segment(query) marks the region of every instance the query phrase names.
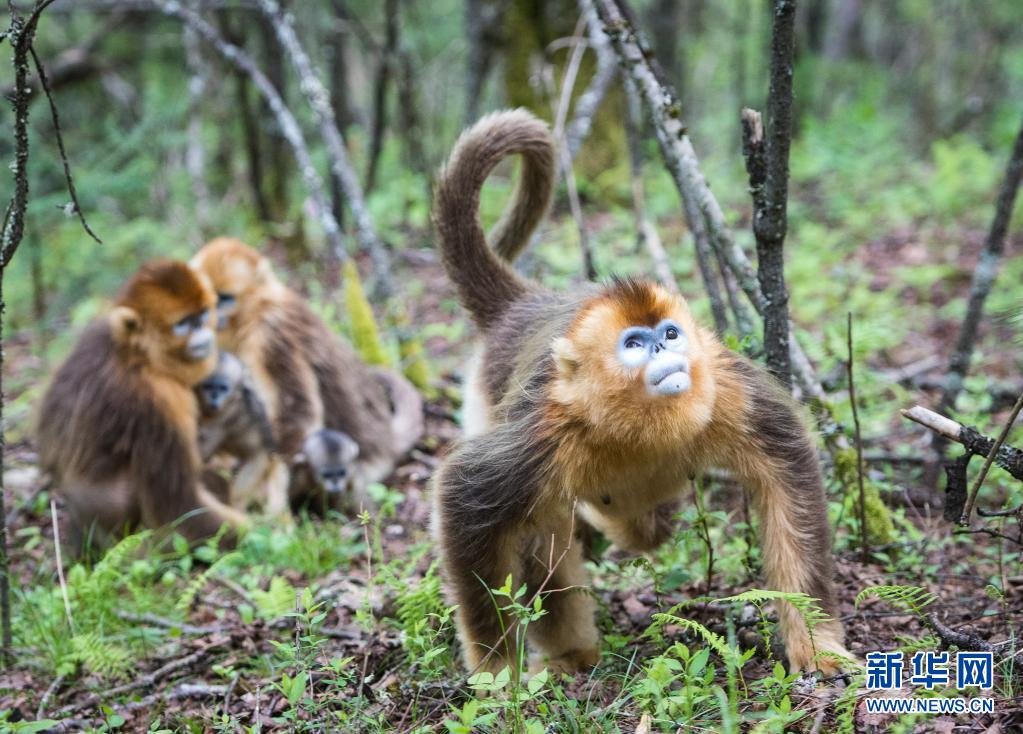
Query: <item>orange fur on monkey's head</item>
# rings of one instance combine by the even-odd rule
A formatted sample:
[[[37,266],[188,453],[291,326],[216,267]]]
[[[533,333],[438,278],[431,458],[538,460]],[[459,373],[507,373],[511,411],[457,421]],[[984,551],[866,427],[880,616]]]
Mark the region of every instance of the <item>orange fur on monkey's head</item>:
[[[694,322],[685,301],[652,282],[618,279],[583,306],[566,335],[555,340],[552,347],[557,373],[551,392],[555,400],[576,417],[595,425],[612,425],[632,430],[644,425],[672,434],[675,439],[701,430],[710,419],[714,398],[714,381],[708,363],[717,341]],[[669,425],[661,424],[662,415]]]
[[[241,320],[256,318],[261,310],[260,304],[283,287],[273,273],[269,260],[238,239],[221,236],[209,242],[191,259],[190,264],[209,278],[217,294],[218,300],[219,329],[231,331],[239,328]]]
[[[114,340],[135,359],[141,359],[152,369],[169,375],[184,384],[191,385],[202,379],[212,371],[217,359],[216,348],[211,327],[215,314],[216,296],[208,280],[185,263],[166,259],[157,259],[144,264],[123,287],[108,318]]]

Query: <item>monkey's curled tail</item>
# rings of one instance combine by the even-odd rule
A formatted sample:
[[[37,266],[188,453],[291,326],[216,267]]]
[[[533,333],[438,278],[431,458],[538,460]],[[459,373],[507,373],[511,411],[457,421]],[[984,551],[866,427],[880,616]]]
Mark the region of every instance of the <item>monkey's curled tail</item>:
[[[423,405],[422,398],[414,386],[400,374],[386,368],[374,368],[373,376],[384,388],[387,393],[392,409],[391,427],[394,440],[395,459],[409,452],[422,435],[424,430]]]
[[[501,315],[509,304],[526,292],[528,285],[508,265],[524,248],[549,207],[555,176],[555,152],[553,140],[546,124],[527,111],[517,109],[493,113],[482,118],[459,138],[441,174],[434,205],[434,219],[440,242],[441,254],[447,273],[458,289],[462,301],[480,327],[488,325]],[[511,155],[521,155],[523,160],[521,175],[512,202],[491,234],[492,249],[488,245],[479,218],[480,191],[486,179],[500,161]]]

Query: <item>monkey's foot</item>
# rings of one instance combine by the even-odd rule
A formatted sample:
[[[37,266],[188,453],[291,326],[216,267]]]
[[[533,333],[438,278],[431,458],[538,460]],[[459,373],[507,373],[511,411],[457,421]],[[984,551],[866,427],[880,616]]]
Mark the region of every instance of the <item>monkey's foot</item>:
[[[801,670],[811,672],[820,672],[826,676],[839,673],[851,663],[855,662],[855,658],[842,643],[840,634],[826,629],[818,629],[811,640],[808,636],[785,643],[791,672]]]
[[[563,673],[572,674],[593,668],[600,661],[600,650],[598,646],[564,651],[554,656],[538,654],[531,657],[529,668],[531,674],[537,673],[546,668],[549,673],[556,675]]]

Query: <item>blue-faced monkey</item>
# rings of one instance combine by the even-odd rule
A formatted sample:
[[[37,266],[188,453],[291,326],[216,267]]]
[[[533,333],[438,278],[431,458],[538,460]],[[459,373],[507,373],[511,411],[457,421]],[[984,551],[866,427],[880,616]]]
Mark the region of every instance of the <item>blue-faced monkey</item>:
[[[555,170],[554,145],[546,124],[519,109],[487,116],[460,137],[438,183],[434,214],[444,266],[481,335],[476,377],[472,383],[475,430],[448,454],[434,478],[434,527],[441,540],[444,569],[458,610],[458,628],[467,668],[496,670],[518,661],[504,631],[514,621],[500,618],[486,589],[502,587],[508,575],[534,592],[546,578],[545,615],[528,626],[527,635],[536,655],[533,666],[573,672],[593,665],[599,660],[599,638],[579,545],[572,537],[576,522],[593,524],[624,550],[649,551],[671,536],[664,509],[678,501],[690,478],[713,466],[727,470],[750,489],[761,519],[764,570],[769,588],[814,596],[831,618],[810,630],[794,607],[778,603],[779,625],[792,669],[837,670],[836,660],[819,652],[847,656],[833,590],[832,554],[822,477],[814,441],[797,405],[764,370],[724,347],[712,332],[695,323],[684,300],[651,281],[624,279],[570,293],[554,293],[518,276],[507,263],[525,244],[547,209]],[[480,189],[496,164],[510,155],[522,156],[522,174],[513,202],[488,244],[478,219]]]

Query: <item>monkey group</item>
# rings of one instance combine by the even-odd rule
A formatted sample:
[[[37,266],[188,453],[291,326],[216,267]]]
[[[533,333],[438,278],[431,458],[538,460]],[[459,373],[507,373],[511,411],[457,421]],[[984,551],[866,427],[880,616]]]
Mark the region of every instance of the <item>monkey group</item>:
[[[545,613],[525,628],[534,667],[575,673],[599,662],[600,642],[579,534],[595,528],[625,551],[649,552],[672,538],[674,516],[692,479],[710,468],[725,470],[749,489],[760,518],[764,572],[770,589],[809,594],[829,616],[811,628],[793,605],[777,602],[779,626],[792,670],[837,671],[848,654],[837,615],[825,494],[814,439],[798,405],[771,376],[695,321],[684,299],[647,280],[621,278],[559,294],[523,278],[511,267],[550,206],[556,171],[555,145],[546,124],[523,110],[492,113],[462,134],[437,182],[434,219],[441,260],[480,336],[465,381],[463,437],[447,452],[431,479],[432,521],[467,670],[496,670],[521,663],[513,639],[518,621],[490,596],[509,579],[541,598]],[[193,541],[220,534],[229,543],[256,506],[275,516],[299,508],[350,511],[366,504],[365,486],[385,478],[423,433],[422,399],[409,382],[393,371],[369,367],[274,272],[268,259],[236,239],[220,238],[205,245],[188,264],[161,259],[144,265],[124,286],[108,315],[89,327],[55,376],[43,402],[39,427],[40,458],[67,503],[77,543],[103,541],[125,529],[174,527]],[[509,156],[521,156],[522,166],[514,199],[488,239],[479,222],[480,189],[496,165]]]
[[[75,552],[104,547],[124,533],[140,528],[177,531],[194,542],[216,537],[229,546],[256,508],[278,518],[298,509],[356,511],[368,504],[367,485],[385,478],[423,433],[422,401],[415,388],[396,371],[366,366],[345,340],[331,331],[303,300],[276,277],[268,259],[238,240],[220,237],[204,246],[189,263],[157,259],[143,265],[125,284],[108,313],[89,326],[53,378],[42,401],[38,423],[39,461],[67,505],[70,548]]]

